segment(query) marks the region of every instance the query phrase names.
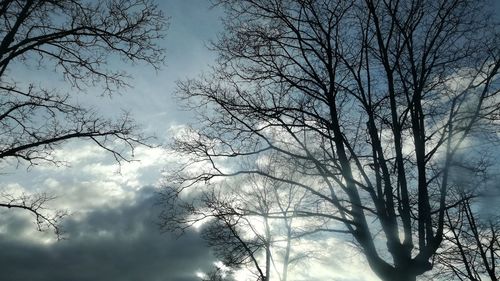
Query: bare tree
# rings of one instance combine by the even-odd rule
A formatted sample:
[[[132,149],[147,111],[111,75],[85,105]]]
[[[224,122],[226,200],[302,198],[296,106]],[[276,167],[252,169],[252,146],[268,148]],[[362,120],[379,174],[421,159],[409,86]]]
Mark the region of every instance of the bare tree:
[[[315,200],[322,201],[317,210],[309,215],[319,218],[327,217],[338,222],[331,230],[345,231],[354,238],[374,272],[383,280],[411,280],[432,269],[431,260],[441,245],[446,219],[446,210],[462,200],[450,196],[449,174],[456,156],[466,152],[478,137],[497,140],[499,108],[498,97],[498,71],[500,64],[498,25],[488,13],[488,3],[483,1],[424,1],[418,0],[300,1],[222,0],[217,2],[227,10],[226,31],[212,47],[221,55],[212,75],[179,83],[179,95],[184,98],[187,106],[200,114],[200,124],[175,141],[175,149],[192,159],[171,179],[179,181],[178,192],[222,177],[256,174],[304,188]],[[269,151],[277,153],[282,162],[293,163],[306,178],[316,178],[314,185],[299,178],[294,180],[238,165],[237,159],[258,159]]]
[[[314,234],[322,230],[326,222],[310,221],[303,219],[316,202],[309,202],[305,192],[301,188],[256,175],[248,175],[243,179],[235,181],[226,181],[183,200],[178,199],[174,202],[179,209],[180,213],[169,210],[163,213],[164,227],[170,230],[180,230],[193,225],[203,223],[202,230],[202,236],[217,258],[232,272],[242,270],[262,281],[274,280],[287,281],[290,266],[313,256],[313,251],[307,248],[307,239],[309,235]],[[220,278],[221,269],[217,269],[210,274],[211,278]],[[268,163],[264,168],[268,173],[272,173]],[[297,244],[301,245],[300,250],[292,250]]]
[[[94,110],[80,106],[72,96],[90,87],[102,86],[104,91],[111,94],[126,85],[126,72],[113,69],[115,65],[107,63],[120,57],[124,62],[145,62],[155,68],[159,67],[163,59],[163,51],[156,43],[162,36],[165,19],[161,11],[150,0],[111,0],[107,1],[63,0],[2,0],[0,4],[0,161],[3,165],[14,165],[21,162],[33,165],[44,163],[60,164],[60,160],[53,157],[54,149],[72,139],[84,139],[92,142],[109,152],[119,161],[129,159],[128,153],[138,144],[145,144],[146,139],[127,114],[114,120],[102,118]],[[44,205],[51,197],[44,194],[15,197],[5,194],[2,198],[1,207],[25,209],[34,214],[39,226],[45,224],[58,230],[56,222],[60,214],[51,217],[44,211]],[[29,77],[19,77],[19,67],[34,67],[33,71],[53,70],[62,75],[69,84],[68,89],[56,89],[44,87]]]

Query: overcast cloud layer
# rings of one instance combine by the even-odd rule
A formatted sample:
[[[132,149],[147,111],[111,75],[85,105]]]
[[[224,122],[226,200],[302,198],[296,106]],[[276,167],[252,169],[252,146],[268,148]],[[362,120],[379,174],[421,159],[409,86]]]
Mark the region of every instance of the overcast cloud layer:
[[[33,226],[29,221],[11,217],[1,222],[8,231],[0,234],[0,263],[2,267],[0,274],[0,280],[66,281],[91,280],[99,281],[116,280],[126,281],[145,280],[156,281],[173,280],[186,281],[197,280],[195,272],[209,269],[213,259],[197,234],[189,231],[178,239],[168,234],[161,234],[156,223],[158,208],[154,208],[154,191],[150,188],[141,188],[133,202],[124,202],[116,207],[106,207],[94,209],[79,219],[70,217],[64,224],[67,235],[66,240],[46,244],[26,239],[24,232]]]

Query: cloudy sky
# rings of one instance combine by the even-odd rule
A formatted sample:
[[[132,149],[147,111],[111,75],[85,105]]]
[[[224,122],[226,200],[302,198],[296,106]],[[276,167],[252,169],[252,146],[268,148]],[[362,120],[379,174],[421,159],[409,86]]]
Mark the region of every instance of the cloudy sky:
[[[110,157],[97,147],[77,141],[60,148],[57,152],[58,159],[67,161],[67,166],[38,166],[32,167],[3,165],[0,180],[1,192],[12,194],[47,192],[58,197],[49,204],[52,209],[66,209],[72,214],[63,221],[64,240],[58,241],[52,232],[37,232],[31,216],[19,210],[0,209],[0,280],[63,281],[103,281],[107,280],[138,281],[198,280],[197,274],[207,271],[215,261],[196,230],[189,230],[181,237],[161,232],[158,226],[158,215],[162,207],[157,204],[156,188],[161,180],[162,170],[175,162],[174,156],[161,148],[138,148],[136,155],[137,162],[124,163],[120,168]],[[90,93],[77,98],[83,103],[88,103],[104,113],[113,115],[123,109],[130,110],[147,133],[154,133],[160,142],[168,142],[168,138],[179,127],[193,119],[188,112],[179,110],[171,94],[175,89],[175,80],[198,76],[213,62],[215,54],[207,50],[206,43],[222,30],[220,19],[222,12],[217,9],[209,9],[208,1],[196,0],[159,1],[160,7],[170,18],[170,26],[163,44],[166,50],[167,64],[159,73],[139,65],[126,70],[133,75],[132,88],[111,99]],[[309,267],[304,279],[331,280],[376,280],[357,255],[347,254],[343,266],[334,262],[334,256],[327,256],[324,262]],[[62,78],[54,74],[20,69],[18,73],[56,85],[64,85]],[[324,241],[331,247],[342,248],[336,241]]]
[[[45,281],[68,280],[197,280],[196,272],[207,270],[213,264],[213,258],[196,232],[189,231],[180,238],[168,233],[161,233],[158,227],[158,214],[161,208],[157,203],[155,186],[161,178],[161,170],[170,164],[171,158],[161,149],[140,148],[135,152],[138,162],[124,163],[120,168],[108,155],[98,148],[86,143],[74,142],[57,150],[57,157],[70,165],[61,167],[47,166],[28,167],[3,165],[0,180],[1,192],[12,194],[47,192],[58,197],[48,205],[54,209],[66,209],[72,214],[63,221],[64,240],[56,241],[55,235],[49,231],[41,233],[36,230],[32,217],[23,211],[6,209],[0,209],[0,262],[2,266],[0,280],[22,280]],[[90,103],[105,114],[114,115],[122,109],[131,111],[138,123],[142,124],[146,133],[156,135],[161,142],[167,141],[170,129],[183,123],[190,118],[188,113],[178,110],[171,96],[175,81],[202,72],[213,59],[214,55],[206,50],[204,43],[214,36],[221,27],[219,21],[220,11],[210,10],[207,1],[161,1],[160,7],[170,18],[170,27],[162,46],[166,49],[168,58],[166,65],[159,73],[145,66],[135,66],[126,70],[133,75],[133,88],[125,90],[122,95],[109,98],[90,93],[78,97],[81,103]],[[18,73],[43,82],[64,86],[63,78],[49,72],[40,72],[19,66]]]

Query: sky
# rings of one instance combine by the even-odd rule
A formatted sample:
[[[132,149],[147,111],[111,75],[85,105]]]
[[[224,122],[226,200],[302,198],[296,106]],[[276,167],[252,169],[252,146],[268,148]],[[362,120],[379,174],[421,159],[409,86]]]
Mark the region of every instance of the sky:
[[[47,165],[31,167],[4,164],[0,178],[0,191],[16,194],[39,192],[47,192],[58,197],[50,203],[50,208],[67,210],[71,214],[63,221],[64,239],[59,242],[51,231],[38,232],[30,215],[20,210],[0,209],[0,280],[61,281],[106,281],[110,280],[131,281],[190,281],[199,280],[197,275],[210,269],[216,260],[196,229],[189,229],[181,237],[160,231],[158,216],[163,207],[158,204],[157,189],[162,179],[162,171],[177,160],[167,149],[138,147],[135,154],[136,161],[118,166],[108,154],[88,143],[76,141],[57,149],[56,153],[59,159],[67,161],[68,165],[58,167]],[[223,14],[219,9],[210,9],[209,1],[195,0],[158,1],[160,7],[169,18],[169,27],[162,45],[166,50],[166,65],[158,72],[139,64],[125,70],[134,78],[128,82],[134,87],[122,91],[120,95],[109,97],[90,92],[76,96],[79,102],[94,107],[105,115],[113,116],[123,109],[130,111],[147,134],[155,134],[160,142],[167,142],[176,129],[195,119],[187,112],[179,109],[173,94],[176,80],[195,77],[208,70],[216,55],[205,47],[222,29],[220,18]],[[365,263],[355,252],[338,241],[326,240],[320,246],[333,248],[324,261],[308,267],[301,280],[377,280],[370,271]],[[55,73],[26,69],[22,66],[13,72],[63,87],[66,83]],[[336,262],[335,250],[344,253],[342,265]]]
[[[160,148],[150,149],[140,146],[135,153],[137,162],[124,163],[120,168],[107,153],[88,143],[76,141],[57,149],[56,153],[58,158],[67,162],[67,166],[44,165],[33,167],[19,166],[3,163],[0,185],[1,192],[14,194],[45,192],[58,197],[47,205],[50,209],[65,209],[71,214],[63,221],[64,239],[58,242],[52,231],[37,232],[32,216],[21,210],[0,209],[0,280],[64,281],[77,280],[165,281],[172,280],[187,281],[198,280],[196,273],[208,270],[215,260],[197,232],[189,230],[181,237],[160,231],[158,215],[162,208],[158,203],[156,187],[161,179],[161,172],[173,159]],[[96,108],[105,116],[119,115],[121,109],[130,111],[145,133],[156,135],[158,144],[166,142],[171,128],[190,120],[189,113],[179,110],[172,96],[176,81],[206,70],[216,56],[205,48],[206,43],[221,29],[219,19],[221,12],[209,9],[208,1],[158,1],[160,7],[169,18],[169,27],[162,45],[166,51],[167,62],[158,73],[146,65],[135,65],[125,70],[133,77],[128,82],[133,86],[110,98],[90,91],[75,97],[79,102]],[[62,77],[50,71],[41,71],[18,64],[13,71],[18,77],[25,77],[62,88],[67,87]]]
[[[32,216],[22,210],[0,209],[0,280],[57,281],[197,281],[201,274],[210,270],[217,261],[201,237],[198,229],[189,229],[181,236],[160,230],[159,214],[164,208],[157,200],[165,169],[177,163],[176,156],[164,147],[138,147],[135,153],[135,161],[118,165],[110,155],[90,143],[75,141],[56,149],[56,157],[68,164],[63,166],[43,165],[30,167],[1,162],[0,192],[16,195],[27,193],[46,192],[57,197],[47,205],[52,209],[66,210],[71,214],[62,221],[63,239],[58,241],[52,231],[38,232]],[[207,71],[217,56],[206,45],[224,29],[221,22],[222,10],[210,7],[209,0],[158,0],[159,7],[169,18],[169,27],[161,44],[166,49],[166,63],[158,72],[144,65],[129,66],[126,70],[133,78],[128,81],[132,86],[111,97],[91,91],[73,96],[78,102],[94,108],[105,116],[117,116],[123,110],[128,110],[147,135],[155,134],[158,143],[167,143],[177,130],[196,118],[189,112],[180,109],[174,96],[176,81],[196,77]],[[317,249],[328,249],[320,261],[302,266],[299,273],[290,276],[290,280],[377,281],[360,253],[345,241],[330,238],[317,241]],[[16,65],[13,74],[65,89],[67,85],[57,73],[28,68],[24,65]],[[495,9],[499,10],[500,4],[497,0]]]

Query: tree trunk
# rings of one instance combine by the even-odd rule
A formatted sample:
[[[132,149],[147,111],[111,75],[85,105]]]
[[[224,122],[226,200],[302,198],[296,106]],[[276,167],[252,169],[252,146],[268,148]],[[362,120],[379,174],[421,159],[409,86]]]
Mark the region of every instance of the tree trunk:
[[[404,268],[393,268],[393,270],[383,272],[372,267],[373,270],[381,280],[386,281],[416,281],[417,276],[429,270],[427,267],[417,265],[413,264],[412,266]]]
[[[398,273],[393,276],[392,276],[388,279],[384,279],[384,281],[416,281],[416,277],[414,274],[410,274],[405,272],[402,272]]]

